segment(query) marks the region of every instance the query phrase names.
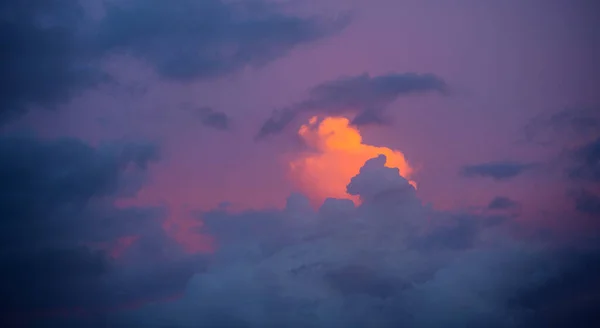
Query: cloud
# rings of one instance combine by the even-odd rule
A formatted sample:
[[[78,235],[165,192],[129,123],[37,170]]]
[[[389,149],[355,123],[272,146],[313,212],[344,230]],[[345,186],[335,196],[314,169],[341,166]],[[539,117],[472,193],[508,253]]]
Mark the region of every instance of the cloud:
[[[570,191],[567,193],[574,201],[575,210],[580,213],[585,215],[594,217],[600,215],[600,198],[598,195],[600,184],[600,137],[588,142],[581,144],[573,149],[569,149],[566,151],[569,160],[566,166],[566,172],[572,186]]]
[[[573,107],[548,114],[539,115],[533,118],[525,125],[524,130],[525,140],[539,144],[545,145],[552,144],[563,139],[587,139],[597,137],[600,130],[600,110],[595,107]]]
[[[35,106],[53,108],[63,103],[76,93],[106,79],[101,71],[89,64],[95,57],[87,52],[83,43],[84,39],[80,32],[86,29],[85,13],[77,1],[63,0],[37,0],[24,2],[20,1],[2,0],[0,4],[0,39],[3,43],[0,62],[0,83],[3,87],[0,91],[0,123],[17,116],[30,106]]]
[[[114,204],[119,198],[134,195],[142,186],[148,165],[158,158],[157,148],[150,144],[114,144],[92,147],[76,139],[41,140],[29,137],[2,136],[0,140],[0,225],[0,266],[4,268],[0,276],[0,287],[3,295],[0,304],[0,316],[22,315],[31,318],[40,313],[79,308],[89,311],[115,306],[142,298],[172,293],[175,287],[181,289],[191,275],[202,267],[202,261],[189,261],[179,246],[166,236],[161,226],[164,219],[164,210],[157,208],[119,207]],[[136,236],[132,246],[121,251],[120,258],[113,258],[106,245],[131,236]]]
[[[575,207],[578,212],[592,216],[596,217],[600,215],[600,196],[588,190],[582,189],[578,191],[570,193],[572,197],[575,201]]]
[[[151,304],[136,310],[113,315],[107,320],[115,327],[141,326],[212,327],[416,327],[545,327],[553,322],[553,308],[561,311],[561,327],[568,327],[585,317],[591,325],[599,322],[592,311],[599,291],[597,266],[586,266],[600,254],[597,242],[585,249],[538,243],[510,235],[508,217],[459,213],[437,212],[422,204],[414,195],[414,189],[394,169],[385,167],[385,158],[375,157],[367,162],[348,186],[348,190],[365,200],[357,208],[348,200],[329,199],[317,212],[310,210],[306,198],[296,194],[291,197],[285,210],[230,213],[222,209],[200,214],[205,223],[205,229],[220,243],[216,253],[212,254],[206,271],[195,275],[189,282],[182,299],[166,304]]]
[[[446,83],[438,77],[432,74],[398,73],[392,73],[373,77],[368,74],[340,78],[336,80],[325,82],[312,88],[307,99],[290,107],[274,111],[272,115],[264,122],[259,131],[257,138],[262,138],[282,132],[297,116],[304,113],[319,114],[338,116],[348,114],[354,116],[353,125],[378,124],[385,122],[384,115],[385,109],[401,96],[409,94],[438,91],[443,93],[446,89]]]
[[[489,177],[495,180],[508,180],[520,175],[536,166],[536,165],[529,163],[522,163],[506,161],[507,162],[493,162],[464,166],[459,173],[464,177]]]
[[[202,123],[206,126],[214,128],[220,130],[228,130],[231,125],[231,118],[227,114],[222,112],[216,111],[211,108],[205,107],[198,110],[200,115]]]
[[[111,79],[100,65],[114,54],[126,54],[150,64],[161,77],[171,80],[186,81],[218,77],[249,66],[261,67],[285,55],[298,46],[312,42],[337,33],[349,23],[347,15],[334,21],[316,17],[299,17],[284,13],[279,6],[267,1],[235,2],[216,0],[197,1],[183,0],[172,3],[158,0],[104,1],[103,16],[98,20],[80,6],[81,2],[66,0],[33,0],[26,3],[8,0],[1,0],[0,37],[3,47],[0,63],[0,82],[3,86],[0,96],[0,123],[15,117],[32,107],[53,108],[66,102],[74,95]]]
[[[320,39],[337,32],[347,24],[346,18],[334,22],[313,18],[301,18],[282,13],[276,5],[266,1],[232,2],[217,0],[196,1],[190,0],[179,1],[175,4],[157,0],[132,0],[127,3],[107,2],[106,7],[106,14],[99,29],[98,41],[100,49],[107,52],[122,51],[142,59],[151,64],[162,77],[177,80],[186,80],[219,76],[247,66],[262,66],[284,55],[297,46]]]
[[[314,116],[308,123],[300,127],[298,134],[307,147],[307,151],[295,155],[290,161],[290,176],[300,190],[309,194],[313,203],[319,207],[326,197],[347,198],[359,202],[358,194],[350,194],[347,188],[348,183],[359,171],[366,161],[381,154],[385,156],[386,167],[396,168],[403,177],[409,179],[414,171],[402,152],[384,147],[378,147],[364,143],[359,130],[351,126],[349,120],[344,117],[328,117],[321,120]],[[412,180],[411,185],[416,185]]]
[[[519,203],[507,197],[503,196],[498,196],[493,199],[490,202],[487,207],[488,209],[493,210],[500,210],[511,209],[515,208],[519,206]]]
[[[352,178],[347,187],[348,193],[352,195],[358,195],[364,201],[372,201],[383,192],[414,192],[414,188],[410,185],[406,179],[401,176],[398,168],[391,168],[385,167],[387,159],[385,155],[380,155],[366,161],[360,170],[358,175]]]
[[[581,145],[574,151],[572,151],[572,158],[574,162],[568,170],[569,177],[575,180],[591,182],[597,183],[600,182],[600,137],[599,137],[585,144]]]

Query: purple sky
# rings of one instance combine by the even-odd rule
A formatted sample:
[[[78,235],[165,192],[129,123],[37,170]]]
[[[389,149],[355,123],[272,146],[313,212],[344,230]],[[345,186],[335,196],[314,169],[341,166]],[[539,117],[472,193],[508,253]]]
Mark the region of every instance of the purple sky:
[[[65,89],[78,90],[61,99],[19,96],[0,105],[18,107],[18,113],[2,126],[2,137],[23,134],[49,140],[68,136],[96,146],[112,143],[140,142],[156,144],[160,158],[143,170],[146,181],[135,194],[115,197],[116,208],[163,206],[167,217],[161,225],[170,237],[190,251],[215,250],[213,235],[200,230],[196,212],[214,210],[228,202],[230,212],[282,210],[291,192],[305,192],[289,172],[290,157],[304,156],[306,149],[295,132],[314,115],[354,117],[362,113],[383,116],[383,124],[358,124],[363,143],[401,151],[415,171],[411,177],[417,184],[417,198],[437,210],[482,214],[493,209],[493,199],[499,208],[516,211],[515,222],[541,229],[559,227],[559,232],[598,229],[595,217],[600,215],[596,169],[579,180],[568,174],[576,150],[598,137],[600,96],[600,31],[597,6],[593,1],[476,1],[348,0],[274,1],[282,6],[264,16],[265,25],[235,25],[235,18],[217,15],[231,6],[228,1],[208,1],[204,12],[160,10],[157,0],[144,5],[138,0],[133,15],[114,13],[99,1],[89,3],[83,23],[71,46],[85,49],[68,58],[68,66],[81,59],[110,78],[81,89],[65,82]],[[261,139],[255,136],[277,109],[295,115],[277,131]],[[13,91],[47,83],[43,76],[26,80]],[[348,86],[346,93],[318,92],[320,86]],[[43,65],[30,71],[14,70],[12,78],[45,71]],[[407,73],[427,74],[441,83],[439,87]],[[317,17],[314,21],[285,21],[295,15]],[[263,1],[257,1],[248,18],[262,10]],[[363,84],[352,84],[353,77],[368,76]],[[100,26],[94,37],[84,35],[95,26]],[[548,144],[535,141],[543,136],[553,139]],[[193,23],[206,21],[207,31]],[[57,85],[67,78],[55,74]],[[590,122],[586,130],[575,122]],[[203,59],[189,58],[190,53]]]
[[[240,208],[280,207],[294,187],[285,177],[287,168],[277,157],[284,152],[294,151],[293,133],[308,117],[294,121],[290,133],[256,143],[253,139],[257,129],[274,109],[287,107],[303,98],[311,87],[326,81],[367,73],[373,76],[394,72],[432,73],[447,82],[450,92],[445,96],[432,95],[401,97],[387,108],[392,123],[383,127],[366,127],[361,129],[365,142],[402,151],[412,165],[419,168],[416,178],[422,199],[442,208],[486,205],[497,193],[509,195],[520,201],[547,204],[547,199],[530,199],[555,187],[556,181],[533,183],[525,179],[515,179],[508,184],[461,178],[457,173],[463,165],[494,161],[536,162],[548,160],[556,151],[521,142],[524,127],[534,116],[566,109],[593,106],[599,102],[597,88],[600,74],[594,59],[598,52],[591,14],[584,3],[560,1],[512,1],[492,2],[470,1],[331,1],[320,2],[311,12],[326,15],[351,12],[351,23],[339,33],[313,43],[300,45],[288,54],[260,68],[247,67],[214,79],[179,82],[162,80],[148,63],[123,55],[107,58],[102,62],[115,77],[117,84],[86,90],[56,112],[31,111],[21,124],[49,136],[74,136],[97,143],[116,140],[151,140],[161,143],[162,161],[150,169],[151,180],[142,196],[143,202],[162,203],[206,209],[227,201]],[[230,131],[223,131],[202,125],[197,108],[210,107],[231,117]],[[307,3],[300,7],[292,0],[285,9],[306,12]]]

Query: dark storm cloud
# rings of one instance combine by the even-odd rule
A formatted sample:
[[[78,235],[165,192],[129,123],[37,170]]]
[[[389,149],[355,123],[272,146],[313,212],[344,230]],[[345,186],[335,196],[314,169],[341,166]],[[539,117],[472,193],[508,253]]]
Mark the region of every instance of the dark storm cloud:
[[[150,145],[128,146],[107,146],[101,149],[95,149],[75,139],[65,139],[53,141],[42,141],[31,138],[11,137],[2,137],[0,141],[0,178],[3,182],[0,188],[0,211],[4,228],[0,232],[3,241],[12,240],[27,245],[32,239],[39,243],[47,237],[54,239],[61,233],[72,234],[78,227],[77,216],[95,206],[103,206],[105,201],[109,201],[120,195],[126,195],[135,192],[140,185],[139,180],[149,161],[156,159],[156,148]],[[117,211],[112,213],[96,212],[97,220],[108,225],[116,224],[124,212]],[[87,224],[88,231],[76,231],[87,236],[100,233]],[[136,209],[130,209],[126,216],[135,217],[144,217],[143,212],[136,215]],[[132,169],[132,174],[123,175],[125,169]],[[27,236],[19,236],[22,231]],[[77,241],[90,241],[82,238]],[[30,235],[36,232],[40,235]]]
[[[124,2],[106,1],[104,15],[100,21],[93,20],[75,0],[36,0],[22,1],[0,0],[0,85],[0,120],[4,121],[21,113],[31,106],[52,108],[68,100],[76,93],[108,79],[98,64],[114,53],[125,53],[147,62],[164,78],[183,81],[215,77],[235,71],[249,65],[259,67],[285,55],[295,47],[334,34],[348,24],[347,17],[334,21],[293,16],[279,12],[276,5],[261,1],[241,2],[180,0],[175,2],[155,0],[133,0]]]
[[[488,177],[497,180],[507,180],[513,178],[522,174],[528,170],[533,169],[536,165],[529,163],[523,163],[506,161],[504,162],[492,162],[465,166],[461,169],[460,174],[465,177]]]
[[[519,203],[507,197],[503,196],[498,196],[493,199],[490,202],[487,207],[488,209],[493,210],[502,210],[515,208],[519,206]]]
[[[228,130],[231,125],[231,118],[225,113],[217,111],[211,108],[205,107],[198,110],[202,123],[206,126],[214,128],[220,130]]]
[[[82,43],[82,37],[79,32],[85,28],[84,13],[78,2],[70,0],[30,0],[26,1],[0,0],[0,123],[18,115],[29,106],[54,107],[66,101],[75,93],[95,84],[103,79],[103,74],[89,65],[90,54],[86,52]]]
[[[89,310],[116,305],[159,293],[179,282],[180,289],[194,270],[164,233],[161,227],[164,216],[163,210],[155,208],[116,207],[113,202],[121,196],[133,195],[141,188],[147,166],[157,158],[157,149],[152,145],[111,145],[92,147],[76,139],[40,140],[28,137],[1,137],[0,142],[0,244],[2,250],[0,257],[0,288],[1,292],[0,315],[7,316],[14,312],[28,317],[37,311],[62,310],[75,307]],[[127,259],[124,267],[108,256],[107,250],[97,250],[96,244],[116,242],[119,238],[137,236],[138,242],[122,255]],[[167,249],[171,250],[167,270],[161,256]]]
[[[306,112],[332,115],[347,114],[355,115],[353,124],[357,125],[374,124],[381,124],[385,122],[383,115],[387,107],[399,97],[403,95],[422,92],[445,91],[447,85],[438,77],[431,74],[399,73],[392,73],[373,77],[367,74],[341,78],[323,83],[314,87],[310,91],[308,99],[293,106],[275,111],[263,124],[258,133],[258,139],[282,132],[298,115]]]
[[[598,306],[600,299],[600,251],[596,248],[591,250],[571,249],[558,251],[552,254],[560,265],[547,261],[545,266],[547,271],[547,279],[541,283],[534,284],[529,286],[512,300],[513,304],[529,309],[531,313],[527,323],[527,327],[539,328],[546,327],[592,327],[600,325],[600,314]]]

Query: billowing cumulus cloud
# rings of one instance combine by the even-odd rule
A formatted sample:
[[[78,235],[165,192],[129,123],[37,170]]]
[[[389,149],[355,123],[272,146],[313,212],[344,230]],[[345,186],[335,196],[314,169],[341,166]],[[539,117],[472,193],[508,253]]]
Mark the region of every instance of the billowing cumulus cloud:
[[[413,171],[402,152],[384,147],[373,146],[364,143],[359,131],[350,125],[350,121],[344,117],[326,117],[322,119],[313,116],[308,123],[300,127],[298,134],[307,147],[307,151],[298,154],[290,161],[290,177],[302,191],[306,193],[314,204],[320,205],[327,197],[346,198],[358,202],[359,198],[352,188],[346,191],[346,186],[352,177],[358,174],[360,169],[367,160],[381,154],[386,155],[386,167],[397,168],[402,176],[409,179]]]
[[[364,200],[357,208],[347,201],[330,199],[315,213],[301,196],[294,195],[284,210],[243,212],[234,214],[221,210],[201,214],[207,232],[221,242],[217,250],[210,258],[208,268],[191,279],[181,299],[170,303],[151,304],[137,310],[111,315],[107,320],[114,327],[144,326],[149,327],[329,327],[543,327],[559,322],[558,327],[569,327],[572,322],[599,323],[592,304],[598,301],[598,286],[592,275],[600,273],[598,266],[586,266],[600,254],[596,244],[580,244],[581,248],[552,246],[514,237],[506,218],[433,211],[420,203],[408,181],[400,176],[397,169],[385,167],[386,157],[380,156],[368,160],[358,174],[348,183],[348,191]]]
[[[447,88],[446,83],[440,78],[432,74],[400,73],[391,73],[386,75],[374,76],[366,74],[344,77],[335,80],[322,83],[312,88],[307,99],[290,107],[274,111],[270,117],[264,122],[259,131],[257,138],[263,138],[270,135],[280,133],[298,116],[305,113],[333,116],[353,116],[352,124],[357,126],[371,124],[382,124],[386,121],[384,116],[386,108],[398,98],[408,94],[430,92],[444,92]]]
[[[344,28],[348,22],[347,16],[339,15],[340,19],[333,21],[315,17],[297,17],[283,13],[278,6],[268,1],[236,2],[218,0],[165,2],[158,0],[103,1],[102,16],[98,20],[76,0],[45,0],[23,1],[1,0],[0,5],[0,39],[3,45],[0,63],[0,82],[3,86],[0,96],[0,120],[4,121],[17,115],[30,107],[53,108],[67,101],[76,93],[110,79],[100,66],[114,54],[126,54],[146,62],[163,78],[180,81],[211,78],[227,74],[247,66],[259,67],[285,55],[297,46],[334,34]]]

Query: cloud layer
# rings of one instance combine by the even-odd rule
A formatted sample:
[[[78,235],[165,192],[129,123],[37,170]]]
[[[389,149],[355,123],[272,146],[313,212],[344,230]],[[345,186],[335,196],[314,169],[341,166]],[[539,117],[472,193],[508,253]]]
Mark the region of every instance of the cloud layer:
[[[598,322],[590,302],[598,301],[596,294],[582,290],[582,285],[598,292],[598,280],[592,277],[600,268],[586,266],[600,254],[596,244],[582,244],[577,248],[518,239],[510,231],[515,224],[508,217],[436,212],[421,204],[413,187],[392,168],[385,167],[386,157],[380,156],[368,161],[348,185],[348,192],[359,196],[363,202],[358,208],[346,200],[329,199],[318,211],[313,211],[301,195],[294,195],[282,211],[231,213],[221,210],[201,214],[206,230],[219,241],[219,249],[210,258],[208,269],[191,279],[182,298],[172,303],[149,305],[138,310],[113,316],[108,320],[116,327],[140,326],[151,327],[327,327],[545,327],[554,322],[563,328],[585,319],[589,323]],[[589,299],[576,304],[573,300],[585,296]]]
[[[0,63],[0,82],[3,86],[0,96],[0,122],[13,118],[32,106],[53,108],[68,101],[76,93],[112,79],[100,65],[114,55],[127,55],[149,64],[161,77],[174,81],[186,81],[218,77],[248,66],[261,67],[286,54],[296,47],[325,37],[340,31],[348,24],[348,18],[342,15],[334,21],[316,17],[298,17],[283,13],[280,7],[268,1],[236,2],[217,0],[196,1],[184,0],[173,3],[156,0],[104,1],[101,18],[97,19],[77,1],[63,0],[37,0],[24,2],[1,0],[0,37],[3,47]]]

